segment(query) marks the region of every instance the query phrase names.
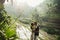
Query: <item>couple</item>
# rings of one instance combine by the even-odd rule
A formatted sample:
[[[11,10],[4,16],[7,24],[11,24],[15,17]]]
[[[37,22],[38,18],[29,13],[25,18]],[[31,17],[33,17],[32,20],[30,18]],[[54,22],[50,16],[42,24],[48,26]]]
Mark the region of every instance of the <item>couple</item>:
[[[39,24],[38,26],[37,22],[33,22],[35,23],[31,23],[31,29],[32,31],[31,40],[37,40],[37,36],[39,36]]]

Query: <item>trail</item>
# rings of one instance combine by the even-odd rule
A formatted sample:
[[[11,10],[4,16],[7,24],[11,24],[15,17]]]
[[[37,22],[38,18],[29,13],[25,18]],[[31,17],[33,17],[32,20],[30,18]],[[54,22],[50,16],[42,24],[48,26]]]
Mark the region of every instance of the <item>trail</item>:
[[[19,38],[19,40],[30,40],[31,39],[30,37],[31,37],[31,30],[28,30],[31,29],[29,27],[27,28],[24,26],[18,23],[16,23],[17,27],[16,27],[16,32]],[[47,37],[44,37],[44,35],[46,36],[47,34],[41,31],[41,29],[39,34],[38,40],[43,40],[46,39],[48,40]],[[28,28],[29,28],[29,29]],[[44,34],[43,34],[44,33]]]

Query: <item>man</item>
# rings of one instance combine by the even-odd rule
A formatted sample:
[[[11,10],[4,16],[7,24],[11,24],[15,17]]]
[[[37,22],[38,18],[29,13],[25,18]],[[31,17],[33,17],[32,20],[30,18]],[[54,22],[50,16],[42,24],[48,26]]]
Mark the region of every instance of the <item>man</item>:
[[[37,22],[34,22],[36,28],[35,29],[34,36],[34,40],[37,40],[37,38],[39,35],[39,24],[38,26]]]

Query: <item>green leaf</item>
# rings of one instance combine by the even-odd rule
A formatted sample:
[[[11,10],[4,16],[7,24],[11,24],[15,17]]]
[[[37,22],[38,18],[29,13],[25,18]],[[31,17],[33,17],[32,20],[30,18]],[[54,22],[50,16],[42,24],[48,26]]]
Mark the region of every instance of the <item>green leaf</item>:
[[[6,34],[7,38],[9,38],[15,35],[15,30],[10,28],[8,30],[7,28]]]

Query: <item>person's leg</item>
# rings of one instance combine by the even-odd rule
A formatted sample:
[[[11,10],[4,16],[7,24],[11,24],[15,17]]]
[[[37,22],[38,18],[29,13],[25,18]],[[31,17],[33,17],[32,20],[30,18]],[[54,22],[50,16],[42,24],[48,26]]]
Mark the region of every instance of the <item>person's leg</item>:
[[[38,40],[39,33],[37,32],[35,32],[34,36],[34,40]]]
[[[34,40],[34,33],[32,32],[31,36],[31,40]]]
[[[31,40],[32,40],[32,34],[31,36]]]
[[[35,34],[34,39],[35,40],[37,40],[37,36]]]

